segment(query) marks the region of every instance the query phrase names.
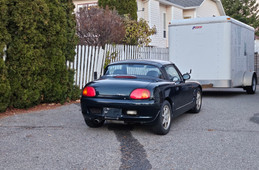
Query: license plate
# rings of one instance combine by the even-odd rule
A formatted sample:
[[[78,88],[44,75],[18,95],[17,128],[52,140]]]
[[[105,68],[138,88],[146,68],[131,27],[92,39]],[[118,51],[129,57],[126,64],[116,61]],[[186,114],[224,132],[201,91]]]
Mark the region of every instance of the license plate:
[[[122,110],[121,109],[113,108],[103,108],[104,117],[105,116],[111,118],[117,118],[121,116]]]

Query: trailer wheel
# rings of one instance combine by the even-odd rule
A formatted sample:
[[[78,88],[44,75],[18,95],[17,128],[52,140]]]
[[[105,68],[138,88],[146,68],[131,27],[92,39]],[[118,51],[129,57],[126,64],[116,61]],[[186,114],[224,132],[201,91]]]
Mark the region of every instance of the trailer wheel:
[[[256,88],[257,80],[255,74],[252,79],[252,83],[251,86],[246,87],[246,90],[247,94],[255,94],[256,90]]]

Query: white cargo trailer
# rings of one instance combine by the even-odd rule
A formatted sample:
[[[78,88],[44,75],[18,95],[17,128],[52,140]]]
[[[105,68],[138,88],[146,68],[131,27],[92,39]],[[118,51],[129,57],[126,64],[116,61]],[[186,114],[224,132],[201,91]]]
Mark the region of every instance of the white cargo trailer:
[[[221,17],[200,18],[181,20],[173,20],[169,26],[169,59],[177,64],[180,70],[188,70],[192,69],[192,79],[199,82],[204,85],[208,85],[210,84],[214,87],[224,87],[228,88],[237,87],[243,88],[250,94],[255,93],[256,89],[257,77],[254,71],[254,28],[227,16],[219,16]]]

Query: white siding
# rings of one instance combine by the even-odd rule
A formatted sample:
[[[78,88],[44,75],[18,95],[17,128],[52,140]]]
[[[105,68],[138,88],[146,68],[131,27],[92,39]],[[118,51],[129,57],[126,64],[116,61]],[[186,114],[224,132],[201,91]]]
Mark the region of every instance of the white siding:
[[[149,12],[148,17],[149,15],[149,23],[150,27],[156,26],[157,32],[155,35],[151,36],[152,42],[149,44],[152,46],[163,47],[165,46],[161,46],[160,42],[161,40],[161,33],[160,16],[160,7],[159,2],[154,0],[150,0],[148,3]]]
[[[216,2],[215,2],[211,0],[205,0],[200,7],[197,8],[197,17],[205,17],[220,16],[220,13],[218,8]]]
[[[158,1],[150,1],[150,14],[149,12],[150,18],[150,24],[151,28],[154,24],[156,27],[157,31],[155,35],[151,36],[152,42],[149,44],[152,46],[161,47],[166,48],[164,47],[168,47],[168,41],[167,36],[168,36],[167,34],[165,39],[164,36],[164,31],[163,24],[164,26],[163,17],[164,13],[165,13],[167,17],[168,13],[167,15],[167,6],[159,3]],[[166,18],[166,34],[168,33],[167,28],[168,30],[168,24],[170,20],[171,19],[167,20]]]
[[[142,18],[149,22],[148,11],[149,11],[148,4],[146,1],[138,0],[137,1],[137,5],[138,9],[137,16],[138,14],[138,19],[141,18]]]
[[[162,48],[168,47],[168,25],[171,20],[176,19],[183,19],[183,10],[179,8],[172,6],[168,6],[161,4],[157,1],[153,0],[150,0],[148,4],[149,10],[148,17],[149,25],[152,27],[154,25],[156,26],[157,32],[155,35],[151,36],[152,41],[150,44],[151,46],[164,47]],[[163,28],[163,16],[164,12],[166,15],[166,38],[164,38],[163,33],[164,29]]]
[[[137,0],[137,14],[138,18],[144,18],[145,20],[144,13],[145,10],[148,10],[146,9],[144,7],[144,5],[143,1],[139,0]],[[144,8],[144,10],[143,12],[143,8]]]
[[[167,12],[167,18],[169,22],[173,19],[173,6],[168,6],[167,9],[166,14]]]
[[[195,18],[195,9],[187,9],[189,10],[184,10],[183,13],[183,17],[186,17]]]
[[[173,13],[172,19],[183,19],[183,10],[179,8],[175,7],[172,7]]]
[[[167,36],[168,30],[167,32],[168,24],[167,18],[165,18],[166,27],[165,28],[167,29],[164,29],[164,13],[167,17],[167,7],[164,5],[160,4],[160,20],[159,24],[160,26],[160,30],[161,30],[159,35],[160,40],[159,45],[160,43],[160,47],[168,47],[167,44],[167,37],[168,35]],[[166,31],[166,36],[164,39],[164,31]]]
[[[169,31],[168,33],[169,29],[168,31],[168,26],[171,21],[173,18],[173,7],[171,6],[167,6],[166,13],[167,22],[166,31],[167,34],[166,37],[167,35],[166,40],[166,47],[170,46],[169,45],[168,43]]]

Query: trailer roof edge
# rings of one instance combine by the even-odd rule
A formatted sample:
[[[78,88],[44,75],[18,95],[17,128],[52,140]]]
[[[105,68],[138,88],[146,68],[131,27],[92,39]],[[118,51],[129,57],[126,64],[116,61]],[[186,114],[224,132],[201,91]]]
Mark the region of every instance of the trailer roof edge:
[[[254,28],[246,24],[239,21],[228,16],[220,16],[216,17],[212,17],[200,18],[186,19],[176,20],[172,20],[170,24],[169,23],[169,27],[173,26],[188,25],[202,24],[213,23],[214,23],[231,22],[237,25],[239,25],[246,28],[251,30],[254,31]]]

